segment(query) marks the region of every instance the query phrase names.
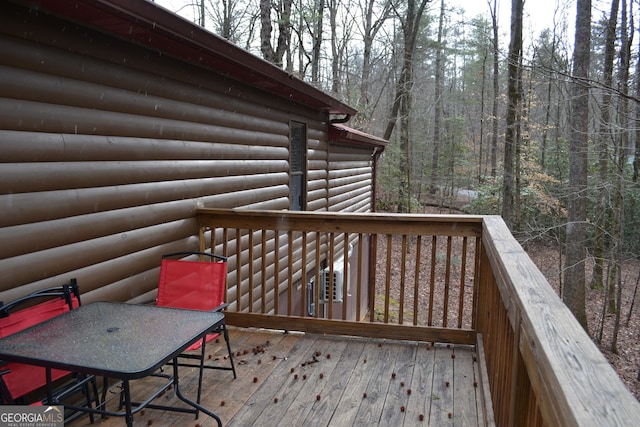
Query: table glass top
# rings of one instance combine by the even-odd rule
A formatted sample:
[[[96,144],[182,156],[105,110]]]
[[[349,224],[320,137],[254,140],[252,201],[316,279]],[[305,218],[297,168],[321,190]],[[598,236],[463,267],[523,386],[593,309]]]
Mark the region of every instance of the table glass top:
[[[115,378],[130,379],[146,376],[189,345],[205,332],[224,320],[223,313],[175,309],[152,306],[110,302],[97,302],[82,306],[55,318],[0,340],[0,359],[10,360],[86,373],[111,376]]]

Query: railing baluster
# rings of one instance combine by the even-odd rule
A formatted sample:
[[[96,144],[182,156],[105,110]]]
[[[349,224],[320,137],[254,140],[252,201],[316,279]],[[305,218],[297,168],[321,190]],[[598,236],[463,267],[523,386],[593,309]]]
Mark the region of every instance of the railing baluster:
[[[363,234],[359,232],[358,236],[357,245],[358,256],[357,254],[357,263],[356,288],[356,320],[359,321],[361,320],[361,309],[362,287],[363,281],[362,272],[363,250]]]
[[[343,279],[342,300],[343,298],[342,309],[342,320],[347,320],[348,297],[348,293],[347,292],[350,272],[349,269],[349,257],[348,253],[349,243],[349,237],[348,233],[344,233],[343,238],[343,268],[344,274]]]
[[[248,285],[249,312],[254,312],[254,300],[253,296],[254,280],[254,237],[252,228],[247,230],[248,236]]]
[[[321,236],[319,232],[316,232],[315,235],[316,243],[315,266],[315,273],[314,280],[315,286],[313,287],[314,311],[315,318],[320,318],[320,289],[321,283],[320,279],[321,267]]]
[[[389,315],[390,295],[392,258],[392,235],[387,234],[386,261],[385,289],[384,298],[385,302],[384,317],[384,323],[389,323]]]
[[[261,313],[266,314],[267,312],[267,294],[266,290],[267,288],[266,284],[267,270],[267,230],[262,229],[260,230],[261,234],[261,275],[260,279],[261,287],[261,298],[262,302],[261,307]]]
[[[306,266],[307,252],[307,233],[303,231],[302,234],[302,252],[301,281],[301,295],[300,312],[300,316],[306,317],[307,296],[306,291],[306,272],[307,264]]]
[[[288,274],[287,297],[287,315],[292,316],[293,295],[293,231],[288,231],[288,253],[287,266]]]
[[[371,272],[371,276],[369,279],[369,321],[373,323],[375,320],[375,298],[377,286],[376,287],[377,277],[377,252],[378,234],[373,234],[371,240],[371,258],[369,262]]]
[[[199,227],[199,248],[198,250],[203,253],[206,249],[206,241],[205,236],[207,229],[208,228],[203,227]],[[212,252],[214,247],[212,245]]]
[[[242,258],[242,253],[241,236],[240,229],[236,228],[236,290],[236,298],[238,307],[238,311],[242,311],[242,295],[241,288],[242,278],[241,274]]]
[[[328,308],[328,318],[333,320],[333,313],[334,291],[334,265],[333,261],[335,258],[335,234],[330,232],[329,239],[329,257],[328,261],[329,265],[329,279],[328,284],[322,283],[323,287],[328,285],[327,294],[327,298],[328,300],[326,304]]]
[[[459,293],[458,316],[458,328],[462,328],[464,309],[465,284],[466,274],[467,245],[467,238],[468,237],[464,236],[462,242],[462,255],[460,271],[460,286]]]
[[[451,264],[452,238],[451,236],[447,236],[447,250],[445,266],[445,276],[444,291],[443,314],[443,327],[447,327],[448,323],[448,316],[449,298],[450,286]]]
[[[433,326],[433,310],[434,306],[435,284],[436,265],[437,257],[437,236],[432,236],[431,251],[431,258],[430,281],[429,303],[428,316],[428,326]]]
[[[414,292],[413,315],[413,324],[418,326],[419,302],[420,302],[419,297],[420,272],[421,260],[421,256],[422,236],[418,234],[416,241],[415,271],[414,276]]]
[[[228,258],[228,230],[225,226],[222,230],[222,256]],[[211,244],[212,252],[215,251],[216,246],[215,237],[217,233],[217,229],[213,228],[211,236],[212,240]],[[224,301],[229,302],[228,282],[225,283],[224,296]],[[229,274],[227,270],[227,279]]]
[[[401,263],[400,270],[401,268],[400,279],[400,284],[399,307],[399,311],[398,318],[399,324],[403,324],[404,320],[405,281],[406,277],[407,248],[407,235],[402,235],[401,258]]]
[[[280,278],[280,234],[279,230],[275,230],[274,233],[274,314],[280,314],[279,309],[279,300]]]

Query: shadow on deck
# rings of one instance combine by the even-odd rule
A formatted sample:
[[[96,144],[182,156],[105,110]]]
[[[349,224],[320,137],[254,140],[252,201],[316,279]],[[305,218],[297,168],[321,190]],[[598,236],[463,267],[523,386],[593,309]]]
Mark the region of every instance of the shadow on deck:
[[[231,328],[231,338],[238,374],[236,381],[229,371],[207,370],[204,378],[202,404],[219,415],[225,426],[272,426],[279,425],[320,426],[455,425],[462,426],[483,425],[484,413],[476,353],[472,346],[437,344],[297,333]],[[135,416],[135,424],[142,426],[214,426],[216,421],[202,414],[197,420],[191,415],[148,409]],[[197,384],[196,371],[191,368],[181,368],[181,388],[189,396],[195,396]],[[225,346],[211,342],[206,353],[224,363]],[[131,390],[135,394],[144,394],[152,385],[153,378],[138,381]],[[103,427],[123,425],[122,418],[98,419],[95,425]],[[164,404],[181,405],[170,391],[158,399]],[[91,425],[86,417],[70,425],[74,427]]]

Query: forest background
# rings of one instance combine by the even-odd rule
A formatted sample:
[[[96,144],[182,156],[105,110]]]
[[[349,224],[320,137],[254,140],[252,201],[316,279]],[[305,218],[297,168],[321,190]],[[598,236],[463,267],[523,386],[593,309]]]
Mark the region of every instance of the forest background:
[[[358,109],[359,113],[348,125],[389,140],[379,165],[377,210],[403,212],[457,212],[500,215],[636,396],[640,400],[640,314],[634,309],[640,280],[640,56],[636,25],[640,13],[640,0],[323,0],[157,0],[158,4],[198,24]]]

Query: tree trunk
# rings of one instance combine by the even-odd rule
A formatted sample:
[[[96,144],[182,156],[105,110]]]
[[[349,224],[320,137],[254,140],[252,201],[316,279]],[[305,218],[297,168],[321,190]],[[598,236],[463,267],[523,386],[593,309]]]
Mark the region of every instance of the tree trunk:
[[[487,51],[485,48],[485,54],[482,61],[482,79],[480,101],[480,124],[479,147],[477,171],[477,184],[482,184],[484,180],[484,176],[487,172],[484,168],[486,164],[484,158],[484,137],[485,131],[484,127],[485,121],[486,90],[487,82],[486,76],[487,64],[486,66],[487,58]]]
[[[339,2],[338,0],[328,0],[329,17],[330,21],[331,39],[330,37],[332,58],[331,63],[331,69],[332,73],[331,80],[331,88],[332,94],[336,95],[340,93],[340,74],[339,76],[341,57],[341,52],[338,46],[341,40],[338,36],[337,31],[338,8]]]
[[[491,177],[495,179],[497,175],[497,152],[499,123],[498,122],[499,90],[499,46],[498,33],[497,10],[497,0],[494,0],[491,11],[493,34],[493,93],[492,120],[492,132],[490,156],[491,172]]]
[[[300,77],[304,79],[306,74],[306,70],[305,59],[306,55],[303,38],[301,32],[304,27],[304,13],[298,13],[297,49],[298,69],[298,73]],[[302,0],[297,0],[297,6],[298,10],[302,11]]]
[[[273,29],[271,22],[271,4],[270,0],[260,0],[260,13],[261,29],[260,33],[261,39],[261,52],[265,60],[272,63],[275,63],[275,54],[271,42],[271,37]]]
[[[522,228],[522,177],[523,171],[522,162],[527,160],[526,156],[523,160],[523,144],[525,149],[529,146],[531,131],[528,125],[531,99],[532,95],[531,81],[532,77],[530,72],[526,92],[524,86],[522,55],[520,55],[520,61],[518,65],[518,92],[520,96],[519,108],[517,109],[516,126],[516,132],[514,164],[514,170],[515,186],[513,199],[514,203],[513,210],[514,212],[513,231],[520,233]]]
[[[394,129],[398,117],[398,113],[402,111],[407,115],[410,111],[410,96],[412,88],[413,64],[417,34],[420,28],[420,21],[428,0],[423,0],[416,10],[416,0],[408,0],[406,18],[402,20],[404,43],[403,63],[400,76],[396,85],[395,96],[388,122],[383,138],[389,140]],[[399,165],[401,172],[398,205],[398,212],[409,212],[410,202],[411,197],[409,183],[410,185],[409,140],[409,133],[408,128],[400,131],[400,158]],[[410,126],[408,116],[400,120],[401,126]]]
[[[609,156],[608,147],[612,136],[610,131],[612,127],[610,110],[611,106],[611,90],[603,91],[601,113],[600,129],[597,137],[598,149],[598,175],[601,187],[599,193],[599,208],[596,213],[595,224],[594,249],[593,248],[594,263],[590,288],[595,289],[604,289],[604,264],[606,241],[606,230],[611,211],[609,192],[604,190],[609,178],[608,168]],[[615,54],[616,29],[619,4],[619,0],[612,0],[611,10],[606,30],[605,53],[603,72],[603,84],[605,88],[612,88],[613,70]]]
[[[610,287],[617,290],[613,295],[615,302],[613,308],[615,312],[615,320],[612,340],[611,351],[617,354],[617,340],[620,327],[622,286],[622,269],[624,238],[625,231],[624,216],[625,207],[624,202],[625,183],[624,175],[628,152],[628,131],[631,127],[628,121],[628,105],[629,72],[631,52],[629,36],[635,30],[627,28],[627,0],[622,0],[621,19],[621,32],[619,78],[620,89],[622,96],[619,103],[618,117],[620,118],[619,129],[624,130],[618,139],[617,162],[616,195],[614,209],[614,227],[612,227],[612,239],[618,243],[614,246],[616,250],[613,256],[617,274],[615,285]]]
[[[221,2],[222,8],[222,14],[221,19],[219,23],[219,35],[227,40],[231,40],[232,35],[231,32],[231,20],[232,0],[224,0]]]
[[[588,113],[589,92],[588,81],[590,57],[591,0],[577,0],[576,27],[573,60],[572,92],[570,124],[570,146],[569,187],[566,234],[565,287],[563,297],[564,301],[582,326],[588,330],[585,306],[586,210],[586,205],[588,146]]]
[[[313,31],[311,35],[313,41],[312,48],[311,71],[311,78],[312,84],[318,86],[320,81],[320,65],[321,47],[323,39],[323,24],[324,4],[324,0],[317,0],[314,4],[315,7],[313,11]]]
[[[394,101],[392,105],[387,124],[383,135],[383,139],[388,140],[390,139],[396,124],[403,96],[406,94],[411,82],[407,80],[408,76],[413,68],[413,58],[415,51],[415,44],[420,21],[425,7],[429,0],[422,0],[417,13],[415,6],[415,0],[409,0],[407,7],[407,15],[405,19],[401,19],[403,28],[404,44],[403,63],[399,78],[396,84]]]
[[[261,52],[264,59],[280,67],[283,67],[283,58],[288,49],[291,37],[291,25],[290,20],[291,8],[293,0],[284,0],[278,3],[279,8],[276,9],[278,26],[278,37],[275,49],[272,45],[271,40],[273,29],[271,21],[272,3],[268,0],[260,0],[260,13],[261,29],[260,33],[261,41]]]
[[[372,64],[371,59],[373,44],[377,34],[387,19],[390,8],[390,1],[385,1],[379,19],[374,22],[373,17],[374,8],[377,7],[376,0],[366,0],[363,13],[365,19],[363,25],[363,48],[362,69],[360,87],[360,103],[359,114],[363,115],[366,121],[370,120],[372,111],[370,99],[370,80]]]
[[[551,54],[551,59],[548,64],[550,68],[548,75],[548,80],[546,84],[546,99],[545,101],[548,108],[545,108],[545,116],[542,135],[541,160],[540,164],[543,172],[546,170],[546,158],[547,152],[549,131],[551,123],[552,111],[551,104],[552,106],[552,90],[557,77],[554,71],[556,68],[556,59],[558,55],[558,38],[556,26],[554,25],[552,37]]]
[[[437,45],[436,46],[435,71],[435,89],[434,112],[433,145],[431,164],[431,172],[429,193],[432,195],[436,193],[439,183],[438,184],[439,150],[441,143],[441,131],[443,112],[443,69],[442,59],[443,53],[443,29],[445,9],[445,1],[441,0],[441,7],[439,21]]]
[[[632,179],[634,183],[638,183],[640,176],[640,127],[635,126],[636,131],[636,135],[635,154],[633,164],[633,172]],[[636,97],[640,98],[640,44],[638,50],[636,68]],[[636,123],[640,123],[640,107],[636,106],[635,113],[636,119]]]
[[[508,72],[508,100],[506,120],[506,127],[504,157],[504,172],[502,217],[509,228],[513,230],[514,220],[514,193],[515,177],[514,173],[517,138],[519,125],[518,120],[521,101],[520,84],[520,67],[522,51],[522,24],[524,0],[512,0],[511,31],[511,39],[509,49]]]

